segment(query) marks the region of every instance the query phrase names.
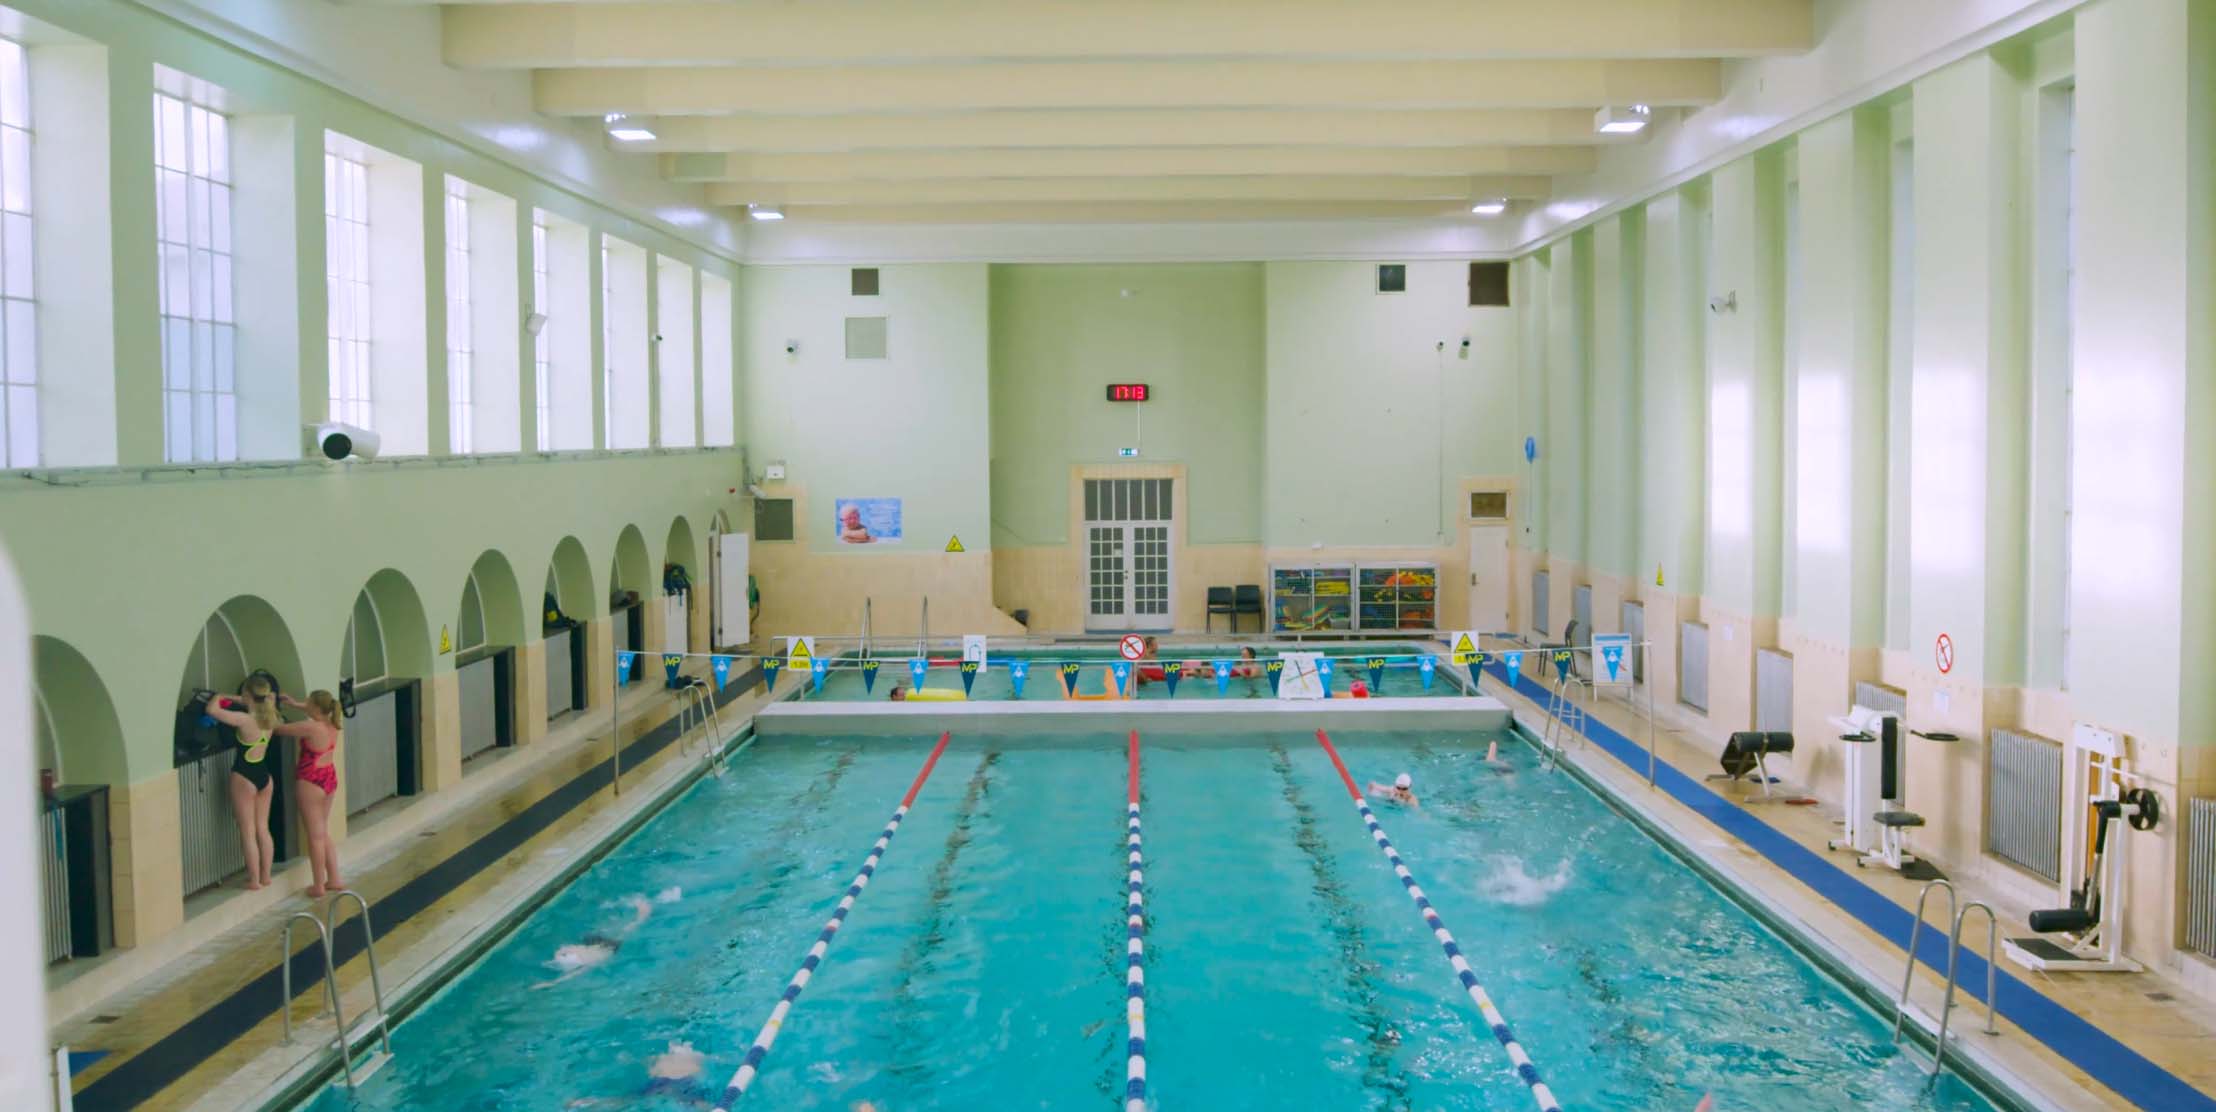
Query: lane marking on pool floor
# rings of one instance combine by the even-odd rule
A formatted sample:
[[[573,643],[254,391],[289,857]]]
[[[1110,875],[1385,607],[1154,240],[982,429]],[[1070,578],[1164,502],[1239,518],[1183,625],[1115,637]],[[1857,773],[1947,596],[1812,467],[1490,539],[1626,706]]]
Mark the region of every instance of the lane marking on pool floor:
[[[2216,1112],[2216,1095],[2203,1092],[2004,969],[1997,971],[1998,1012],[2046,1047],[2122,1097],[2142,1107]],[[1835,863],[1665,761],[1658,766],[1657,787],[1751,849],[1906,953],[1913,914]],[[1622,764],[1644,776],[1647,767],[1647,750],[1589,713],[1582,732]],[[1542,717],[1549,688],[1524,676],[1511,676],[1502,665],[1487,665],[1487,673],[1536,704]],[[1986,962],[1967,946],[1959,953],[1959,980],[1964,994],[1981,1000]],[[1924,930],[1915,957],[1933,971],[1943,973],[1948,959],[1945,933]]]
[[[1477,979],[1458,944],[1381,827],[1325,730],[1318,729],[1315,736],[1345,785],[1368,830],[1439,943],[1457,977],[1504,1050],[1519,1078],[1524,1081],[1542,1112],[1561,1112],[1561,1107],[1491,999]]]
[[[1127,967],[1126,978],[1128,1043],[1127,1079],[1125,1112],[1146,1112],[1144,949],[1143,864],[1140,795],[1140,739],[1135,729],[1129,733],[1128,754],[1127,836],[1128,856],[1127,901]]]
[[[943,732],[830,917],[758,1033],[742,1063],[718,1101],[715,1112],[729,1112],[757,1076],[759,1067],[774,1043],[791,1008],[812,977],[851,910],[874,874],[876,867],[949,742],[951,732]]]

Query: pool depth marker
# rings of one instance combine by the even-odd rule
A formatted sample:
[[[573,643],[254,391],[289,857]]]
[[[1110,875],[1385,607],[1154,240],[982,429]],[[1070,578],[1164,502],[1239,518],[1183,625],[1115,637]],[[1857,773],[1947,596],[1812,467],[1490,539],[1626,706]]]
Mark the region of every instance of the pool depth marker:
[[[1334,766],[1359,811],[1372,838],[1380,848],[1442,948],[1458,978],[1508,1056],[1519,1077],[1526,1083],[1542,1112],[1559,1112],[1561,1108],[1528,1055],[1516,1040],[1507,1023],[1479,982],[1446,925],[1428,900],[1378,822],[1325,730],[1317,729],[1316,738]]]
[[[760,1065],[779,1034],[785,1018],[818,967],[849,912],[868,883],[880,859],[949,742],[950,732],[943,732],[937,742],[818,937],[755,1038],[742,1063],[716,1104],[716,1112],[728,1112],[755,1079]]]
[[[1126,1112],[1146,1112],[1145,1046],[1143,866],[1140,807],[1140,741],[1136,729],[1129,734],[1127,836],[1128,855],[1127,900],[1127,970],[1126,979],[1128,1042]]]

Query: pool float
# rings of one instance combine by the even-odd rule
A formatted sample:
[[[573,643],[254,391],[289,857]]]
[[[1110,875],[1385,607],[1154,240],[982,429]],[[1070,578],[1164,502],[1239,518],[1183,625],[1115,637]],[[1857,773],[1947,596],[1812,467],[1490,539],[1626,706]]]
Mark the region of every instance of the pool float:
[[[1112,669],[1104,667],[1104,691],[1099,694],[1085,694],[1077,691],[1074,686],[1066,680],[1064,686],[1065,698],[1074,701],[1115,701],[1126,697],[1116,692],[1117,686]]]
[[[968,697],[965,692],[949,688],[934,689],[926,688],[909,689],[903,697],[903,701],[946,702],[967,701]]]

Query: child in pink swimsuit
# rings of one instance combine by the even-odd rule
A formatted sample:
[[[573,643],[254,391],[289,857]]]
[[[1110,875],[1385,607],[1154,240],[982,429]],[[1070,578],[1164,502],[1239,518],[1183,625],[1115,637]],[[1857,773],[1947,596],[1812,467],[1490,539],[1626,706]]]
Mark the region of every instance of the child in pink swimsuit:
[[[328,820],[338,781],[335,755],[341,736],[342,711],[336,699],[326,690],[315,690],[303,701],[285,697],[286,706],[307,712],[306,720],[282,724],[275,733],[294,738],[300,743],[296,768],[297,804],[308,843],[308,854],[314,881],[306,894],[312,899],[347,887],[339,875],[334,846],[328,832]]]

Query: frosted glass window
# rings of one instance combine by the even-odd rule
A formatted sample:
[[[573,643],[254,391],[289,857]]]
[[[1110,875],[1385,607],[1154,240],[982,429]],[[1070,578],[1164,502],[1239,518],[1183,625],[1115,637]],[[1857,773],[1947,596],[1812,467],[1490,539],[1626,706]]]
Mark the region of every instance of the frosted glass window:
[[[329,419],[365,428],[374,429],[371,350],[371,272],[368,167],[364,161],[327,140],[325,159],[326,267],[328,308],[329,392]]]
[[[550,305],[550,271],[548,226],[543,216],[534,214],[532,237],[533,281],[532,308],[541,317],[540,326],[534,339],[534,364],[537,449],[542,452],[550,450],[552,441],[553,402],[552,397]]]
[[[27,55],[20,43],[0,38],[0,467],[35,467],[40,461],[39,380],[37,318],[34,284],[34,231],[31,190],[31,143]]]
[[[154,93],[158,276],[164,379],[165,458],[176,463],[237,460],[236,334],[230,120],[201,99]]]
[[[458,178],[447,177],[445,201],[446,251],[445,283],[447,312],[446,334],[450,448],[454,454],[467,454],[474,451],[473,359],[471,281],[470,204],[467,185]]]

